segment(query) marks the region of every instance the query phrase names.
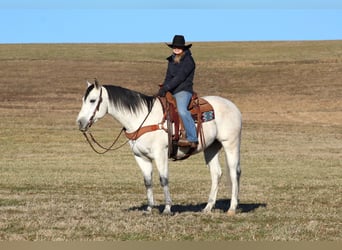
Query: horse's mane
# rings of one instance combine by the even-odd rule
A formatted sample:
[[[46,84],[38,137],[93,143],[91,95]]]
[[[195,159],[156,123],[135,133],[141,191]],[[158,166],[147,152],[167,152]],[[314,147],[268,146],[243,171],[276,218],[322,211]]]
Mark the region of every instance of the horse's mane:
[[[148,111],[151,111],[154,101],[155,97],[146,95],[138,92],[121,87],[112,85],[105,85],[102,87],[105,87],[108,93],[109,101],[110,101],[116,106],[121,108],[126,109],[133,113],[135,113],[142,109],[143,107],[147,107]]]

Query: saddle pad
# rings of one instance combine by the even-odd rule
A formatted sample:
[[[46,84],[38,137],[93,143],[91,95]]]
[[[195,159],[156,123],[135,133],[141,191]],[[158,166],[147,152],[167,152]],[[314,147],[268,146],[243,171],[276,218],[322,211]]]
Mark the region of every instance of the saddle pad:
[[[190,105],[189,104],[189,109],[194,120],[197,121],[198,118],[197,118],[199,111],[197,108],[198,106],[200,109],[201,117],[201,121],[204,122],[210,121],[216,118],[215,117],[214,111],[210,103],[209,103],[204,99],[200,97],[197,99],[192,99]]]
[[[215,119],[215,114],[213,110],[209,110],[211,111],[202,112],[202,117],[201,115],[202,122],[205,122],[210,121]]]

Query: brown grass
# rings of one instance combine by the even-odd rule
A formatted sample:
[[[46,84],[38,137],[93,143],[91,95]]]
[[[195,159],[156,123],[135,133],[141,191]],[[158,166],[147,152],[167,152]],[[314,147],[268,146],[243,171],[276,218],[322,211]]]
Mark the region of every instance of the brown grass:
[[[163,44],[70,44],[0,45],[1,100],[0,107],[0,176],[0,240],[268,240],[277,241],[294,240],[342,240],[342,177],[341,173],[342,145],[342,41],[324,41],[319,42],[204,43],[194,43],[193,53],[197,62],[196,89],[200,95],[221,95],[234,101],[242,111],[244,122],[242,152],[241,213],[231,218],[226,216],[230,194],[226,169],[220,187],[216,209],[210,215],[200,213],[207,199],[210,182],[209,173],[204,164],[202,154],[181,162],[170,162],[170,182],[175,214],[169,217],[161,216],[157,207],[153,216],[143,216],[141,211],[146,201],[142,176],[127,146],[111,154],[99,156],[92,152],[77,129],[75,122],[85,88],[85,79],[97,78],[102,82],[123,86],[153,95],[164,78],[166,63],[164,59],[171,51]],[[98,123],[93,130],[100,140],[109,144],[120,129],[120,124],[107,117]],[[163,195],[155,173],[155,197],[158,204],[163,204]]]

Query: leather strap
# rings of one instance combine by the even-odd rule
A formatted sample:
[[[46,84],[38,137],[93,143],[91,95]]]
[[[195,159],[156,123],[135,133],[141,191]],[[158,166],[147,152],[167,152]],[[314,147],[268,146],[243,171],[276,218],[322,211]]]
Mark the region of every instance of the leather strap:
[[[126,137],[130,140],[135,140],[137,139],[144,134],[150,132],[163,129],[161,130],[167,131],[163,128],[162,124],[153,124],[155,125],[144,126],[137,130],[137,131],[129,133],[125,131],[125,133]]]

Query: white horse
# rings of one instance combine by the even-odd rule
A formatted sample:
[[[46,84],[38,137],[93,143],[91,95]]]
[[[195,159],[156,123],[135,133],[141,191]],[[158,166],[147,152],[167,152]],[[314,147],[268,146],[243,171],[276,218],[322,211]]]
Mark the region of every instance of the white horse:
[[[160,183],[163,189],[165,198],[165,206],[163,213],[167,214],[171,213],[171,208],[172,202],[168,185],[168,135],[164,129],[167,124],[161,124],[163,116],[163,110],[162,105],[158,98],[120,87],[116,86],[106,85],[101,86],[96,82],[93,84],[88,83],[88,87],[83,98],[83,103],[77,119],[77,123],[81,132],[86,132],[91,125],[108,113],[114,117],[124,128],[129,133],[133,133],[143,126],[154,125],[158,125],[159,129],[144,134],[135,140],[128,141],[134,154],[135,159],[141,170],[144,178],[144,183],[146,188],[148,205],[146,212],[151,212],[154,205],[154,201],[152,187],[152,180],[153,160],[158,170],[160,178]],[[240,149],[242,122],[241,114],[237,107],[230,101],[221,97],[215,96],[202,97],[211,104],[215,113],[215,119],[207,122],[203,122],[203,129],[205,140],[205,147],[200,143],[194,153],[204,151],[205,161],[210,170],[211,178],[212,182],[208,202],[203,212],[210,212],[215,204],[218,190],[218,186],[222,173],[219,161],[219,152],[221,148],[225,151],[226,163],[229,168],[232,186],[232,192],[230,206],[228,211],[228,215],[234,215],[238,205],[239,181],[241,173],[240,166]],[[177,153],[179,157],[183,156],[188,150],[188,148],[179,148]]]

